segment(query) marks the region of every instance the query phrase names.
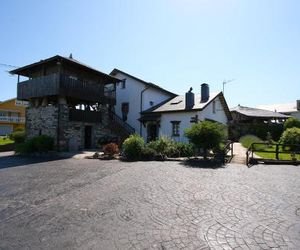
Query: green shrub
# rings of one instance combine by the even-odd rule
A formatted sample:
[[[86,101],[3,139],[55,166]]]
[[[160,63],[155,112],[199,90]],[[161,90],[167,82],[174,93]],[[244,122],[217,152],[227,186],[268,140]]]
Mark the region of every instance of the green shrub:
[[[16,142],[14,143],[23,143],[25,140],[25,131],[23,130],[18,130],[20,131],[16,131],[9,135],[9,138],[14,141]]]
[[[142,150],[144,146],[144,142],[143,138],[136,134],[132,135],[130,135],[130,137],[125,140],[122,146],[125,157],[129,160],[138,160],[140,157]]]
[[[176,145],[177,149],[179,153],[179,157],[190,157],[194,155],[194,149],[193,145],[189,143],[177,142]]]
[[[117,144],[115,143],[108,143],[110,144],[106,144],[103,148],[104,155],[105,154],[110,155],[114,155],[119,153],[119,148]]]
[[[143,147],[141,152],[140,159],[143,160],[147,161],[154,160],[157,154],[157,152],[153,149],[147,146],[146,146],[144,147]]]
[[[193,155],[194,154],[193,145],[189,144],[190,143],[177,142],[168,137],[164,136],[162,136],[156,140],[148,143],[147,146],[148,147],[154,150],[159,154],[160,154],[164,155],[168,157],[188,157]]]
[[[300,128],[292,127],[294,128],[289,128],[285,130],[280,139],[280,143],[284,144],[285,145],[300,145]],[[293,146],[291,146],[291,150],[300,150],[299,147]]]
[[[199,123],[194,124],[189,128],[185,130],[185,134],[190,141],[192,143],[198,148],[203,150],[203,154],[205,159],[207,156],[207,151],[211,149],[215,149],[219,147],[220,143],[224,140],[226,135],[225,130],[225,126],[219,123],[215,122],[208,121],[204,121]]]
[[[24,154],[34,153],[36,152],[41,153],[45,153],[54,149],[54,140],[52,137],[45,135],[39,135],[41,136],[32,137],[34,138],[28,140],[23,143],[17,144],[15,148],[15,152],[17,153]]]
[[[284,130],[286,130],[286,129],[295,127],[300,128],[300,120],[294,117],[291,117],[287,119],[284,124]]]
[[[166,154],[167,152],[174,142],[171,138],[164,136],[162,136],[157,139],[157,140],[149,142],[147,145],[148,147],[153,149],[157,152],[162,154]]]

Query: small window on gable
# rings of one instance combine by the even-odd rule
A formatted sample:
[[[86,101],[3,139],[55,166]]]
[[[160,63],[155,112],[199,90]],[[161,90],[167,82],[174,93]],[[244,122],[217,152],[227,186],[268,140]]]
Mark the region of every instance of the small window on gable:
[[[180,136],[180,121],[171,121],[172,127],[172,136]]]
[[[124,89],[126,88],[126,79],[123,79],[121,83],[121,88]]]
[[[216,104],[215,99],[212,104],[212,111],[215,115],[216,111]]]

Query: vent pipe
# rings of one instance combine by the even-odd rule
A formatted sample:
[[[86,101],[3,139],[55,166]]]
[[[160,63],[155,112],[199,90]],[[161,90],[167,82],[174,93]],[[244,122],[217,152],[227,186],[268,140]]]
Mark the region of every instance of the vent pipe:
[[[204,103],[208,101],[209,99],[209,85],[205,83],[201,84],[201,103]]]

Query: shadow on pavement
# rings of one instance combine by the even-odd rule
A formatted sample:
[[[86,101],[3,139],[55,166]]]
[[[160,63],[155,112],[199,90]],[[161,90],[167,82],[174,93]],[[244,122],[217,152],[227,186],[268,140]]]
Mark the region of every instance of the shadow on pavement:
[[[214,160],[208,159],[210,160],[198,159],[190,159],[179,163],[187,167],[196,168],[206,168],[213,169],[223,168],[227,167],[220,162],[221,161]]]
[[[9,155],[0,155],[0,169],[3,169],[13,167],[17,167],[32,164],[41,163],[46,162],[53,161],[70,158],[73,156],[71,155],[66,156],[64,155],[54,155],[34,156],[20,156],[11,154]]]

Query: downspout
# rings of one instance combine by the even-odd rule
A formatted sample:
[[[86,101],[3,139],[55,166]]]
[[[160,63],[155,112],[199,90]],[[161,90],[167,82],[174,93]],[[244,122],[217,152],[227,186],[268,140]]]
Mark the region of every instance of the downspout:
[[[147,87],[142,90],[140,96],[140,115],[142,111],[143,98],[143,94],[146,90],[150,88],[148,85]],[[142,136],[142,122],[140,122],[140,136]]]

